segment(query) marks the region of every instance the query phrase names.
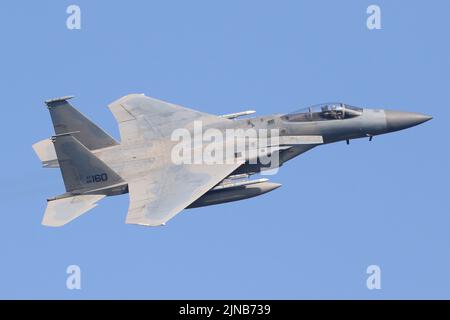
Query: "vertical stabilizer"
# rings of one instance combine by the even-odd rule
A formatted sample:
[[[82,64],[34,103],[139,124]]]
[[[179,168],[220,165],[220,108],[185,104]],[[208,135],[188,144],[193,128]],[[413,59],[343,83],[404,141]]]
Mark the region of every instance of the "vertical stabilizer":
[[[72,98],[71,96],[58,98],[45,101],[50,113],[56,135],[65,134],[71,132],[77,132],[72,135],[90,150],[93,150],[118,145],[118,142],[102,129],[90,120],[71,105],[68,100]]]
[[[67,192],[80,191],[88,191],[94,189],[102,188],[123,182],[122,178],[97,157],[74,137],[70,134],[65,134],[52,137],[59,165]]]

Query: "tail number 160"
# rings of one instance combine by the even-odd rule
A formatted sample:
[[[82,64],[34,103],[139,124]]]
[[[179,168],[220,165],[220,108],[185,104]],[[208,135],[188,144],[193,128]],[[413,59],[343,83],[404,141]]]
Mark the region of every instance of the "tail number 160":
[[[100,173],[102,174],[91,175],[86,177],[86,182],[87,184],[94,183],[103,182],[108,180],[108,177],[106,173]]]

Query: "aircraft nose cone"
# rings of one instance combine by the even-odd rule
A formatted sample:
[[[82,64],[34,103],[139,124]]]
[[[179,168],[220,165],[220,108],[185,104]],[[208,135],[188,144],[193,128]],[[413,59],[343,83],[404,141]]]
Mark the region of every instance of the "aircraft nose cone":
[[[423,123],[433,118],[427,115],[412,112],[408,112],[389,110],[385,110],[386,119],[387,125],[387,131],[395,131],[400,130],[414,126]]]

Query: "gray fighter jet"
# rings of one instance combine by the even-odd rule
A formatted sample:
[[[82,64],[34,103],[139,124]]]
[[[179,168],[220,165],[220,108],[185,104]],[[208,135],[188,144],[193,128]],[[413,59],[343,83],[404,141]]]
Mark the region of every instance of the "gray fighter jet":
[[[46,101],[55,130],[55,135],[32,146],[45,168],[60,168],[66,189],[65,193],[48,200],[42,223],[47,226],[62,226],[96,206],[98,201],[107,196],[129,193],[129,207],[126,223],[153,226],[163,225],[183,209],[235,201],[258,196],[278,188],[281,184],[269,182],[267,178],[249,179],[252,174],[271,172],[287,161],[319,145],[365,137],[371,140],[373,136],[408,128],[430,120],[430,116],[417,113],[355,107],[342,103],[326,103],[290,113],[250,118],[240,118],[255,112],[249,111],[217,116],[197,111],[148,97],[142,94],[130,94],[110,104],[109,108],[118,122],[121,139],[120,143],[70,105],[68,101],[71,97],[64,97]],[[250,138],[241,132],[257,132]],[[180,139],[187,134],[192,134],[191,139]],[[205,154],[212,156],[213,161],[206,159]],[[241,149],[235,141],[241,141]],[[194,153],[194,162],[190,158]]]

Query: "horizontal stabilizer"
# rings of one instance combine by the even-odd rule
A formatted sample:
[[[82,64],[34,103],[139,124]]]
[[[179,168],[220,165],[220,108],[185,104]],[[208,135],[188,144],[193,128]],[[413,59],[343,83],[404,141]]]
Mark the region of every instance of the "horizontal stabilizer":
[[[55,150],[54,146],[51,140],[52,139],[46,139],[36,143],[32,146],[35,152],[39,158],[42,163],[42,166],[46,168],[55,168],[59,167]]]
[[[80,195],[48,201],[47,207],[43,219],[42,224],[46,226],[58,227],[64,225],[78,217],[84,213],[97,206],[96,202],[97,202],[106,196],[104,195]]]

